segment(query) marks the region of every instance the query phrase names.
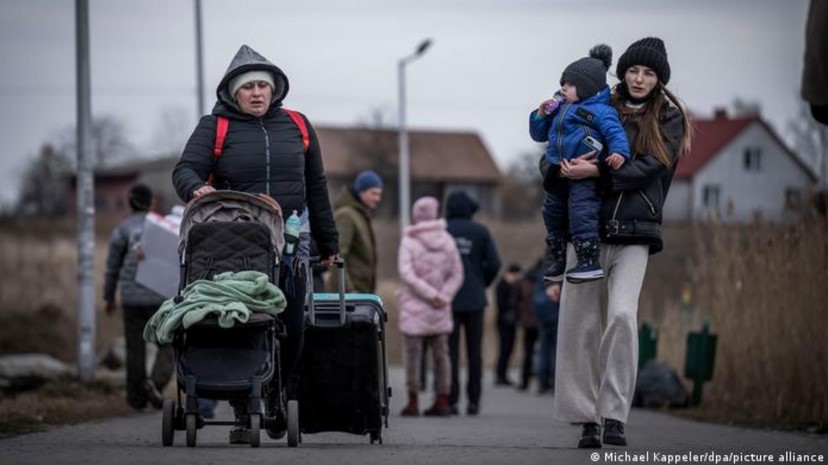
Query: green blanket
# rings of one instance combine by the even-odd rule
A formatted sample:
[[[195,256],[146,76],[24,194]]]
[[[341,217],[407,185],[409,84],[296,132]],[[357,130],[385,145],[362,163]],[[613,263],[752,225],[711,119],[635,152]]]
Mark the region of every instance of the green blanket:
[[[149,342],[164,344],[171,342],[175,331],[181,327],[187,328],[211,315],[216,317],[220,326],[224,328],[233,327],[236,321],[243,323],[247,321],[253,312],[261,312],[276,316],[286,308],[285,297],[281,290],[270,282],[266,274],[255,271],[242,271],[240,272],[226,272],[214,276],[212,281],[198,280],[191,283],[183,290],[177,304],[175,298],[167,299],[144,327],[144,339]]]

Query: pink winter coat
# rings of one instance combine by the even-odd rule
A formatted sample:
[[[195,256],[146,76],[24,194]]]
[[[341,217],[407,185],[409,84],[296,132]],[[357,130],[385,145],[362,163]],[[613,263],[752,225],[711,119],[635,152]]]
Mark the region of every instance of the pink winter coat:
[[[446,230],[445,220],[424,220],[406,228],[405,233],[400,245],[398,260],[399,273],[402,283],[397,293],[400,311],[399,328],[403,334],[417,336],[452,333],[453,327],[451,303],[464,278],[462,263],[453,238]],[[447,304],[439,309],[432,306],[432,301],[437,295]]]

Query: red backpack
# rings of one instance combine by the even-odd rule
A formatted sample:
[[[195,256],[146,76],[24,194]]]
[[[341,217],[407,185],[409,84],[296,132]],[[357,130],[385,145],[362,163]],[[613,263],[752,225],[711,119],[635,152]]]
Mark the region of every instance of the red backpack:
[[[222,156],[224,143],[229,126],[229,119],[222,116],[218,116],[213,154],[213,167],[206,182],[207,185],[212,185],[214,180],[214,171],[220,157]],[[305,152],[307,152],[309,145],[309,135],[305,121],[300,113],[286,108],[282,108],[296,125],[300,131],[302,136],[302,140]]]

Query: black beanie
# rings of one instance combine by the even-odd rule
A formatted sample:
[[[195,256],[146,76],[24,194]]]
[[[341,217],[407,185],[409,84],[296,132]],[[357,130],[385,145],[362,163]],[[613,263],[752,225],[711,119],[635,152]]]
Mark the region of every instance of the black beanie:
[[[612,58],[612,50],[608,45],[600,44],[592,48],[589,53],[589,57],[582,58],[572,63],[563,71],[560,82],[561,85],[568,82],[576,87],[578,97],[581,101],[596,94],[607,84],[606,79],[606,74],[611,64]]]
[[[663,84],[668,84],[670,77],[670,67],[665,46],[663,42],[660,38],[652,37],[648,37],[637,41],[630,45],[626,51],[622,54],[617,63],[616,74],[618,78],[622,81],[628,68],[635,65],[642,65],[652,69],[657,75],[659,79]]]
[[[150,188],[142,184],[137,184],[130,189],[128,196],[129,206],[135,211],[145,211],[149,210],[152,200],[153,194]]]

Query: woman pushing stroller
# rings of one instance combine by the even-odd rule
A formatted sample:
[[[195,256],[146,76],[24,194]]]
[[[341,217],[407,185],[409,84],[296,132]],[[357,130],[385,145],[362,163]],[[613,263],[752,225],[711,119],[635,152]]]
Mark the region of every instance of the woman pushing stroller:
[[[288,78],[280,69],[248,46],[243,45],[236,54],[217,88],[217,101],[210,115],[203,116],[189,139],[173,173],[173,183],[180,198],[186,202],[218,189],[226,189],[267,196],[276,200],[287,217],[296,212],[302,223],[296,255],[301,264],[295,273],[281,273],[281,280],[294,278],[292,283],[280,283],[280,288],[293,288],[295,292],[287,293],[287,307],[281,315],[287,334],[281,345],[280,356],[280,379],[288,379],[299,357],[303,341],[304,311],[309,243],[311,233],[326,264],[338,257],[338,236],[330,203],[319,143],[311,124],[304,115],[286,109],[281,105],[289,90]],[[230,443],[249,443],[249,433],[244,425],[244,406],[234,405],[238,423],[230,432]],[[280,437],[283,431],[268,432],[272,435]]]

